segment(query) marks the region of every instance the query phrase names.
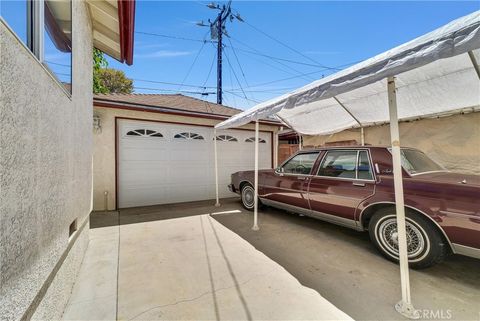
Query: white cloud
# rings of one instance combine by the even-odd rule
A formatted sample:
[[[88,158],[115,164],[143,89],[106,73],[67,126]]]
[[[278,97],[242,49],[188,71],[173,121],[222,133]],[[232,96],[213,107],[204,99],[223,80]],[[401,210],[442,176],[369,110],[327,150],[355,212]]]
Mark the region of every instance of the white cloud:
[[[184,51],[164,50],[153,51],[155,52],[136,54],[135,57],[138,58],[164,58],[175,57],[191,55],[193,53],[190,51]]]

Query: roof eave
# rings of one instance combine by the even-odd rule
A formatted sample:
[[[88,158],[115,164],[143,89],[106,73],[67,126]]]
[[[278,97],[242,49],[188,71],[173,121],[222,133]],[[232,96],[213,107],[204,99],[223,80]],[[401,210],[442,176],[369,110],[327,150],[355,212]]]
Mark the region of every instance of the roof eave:
[[[135,11],[135,0],[87,0],[88,5],[92,22],[93,36],[94,47],[102,51],[106,54],[122,63],[130,65],[133,63],[134,29]]]

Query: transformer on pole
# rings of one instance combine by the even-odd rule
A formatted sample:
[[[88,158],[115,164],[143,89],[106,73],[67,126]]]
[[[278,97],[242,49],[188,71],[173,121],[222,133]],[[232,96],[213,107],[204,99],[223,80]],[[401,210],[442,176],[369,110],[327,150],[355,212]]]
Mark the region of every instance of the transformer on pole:
[[[204,24],[203,21],[197,23],[198,26],[206,27],[210,27],[210,33],[211,39],[217,41],[217,103],[222,105],[222,52],[223,48],[222,39],[224,34],[228,37],[225,25],[229,19],[231,23],[235,18],[239,21],[244,22],[243,21],[239,14],[232,14],[231,7],[231,0],[225,5],[220,6],[219,4],[211,3],[206,6],[211,9],[220,10],[216,18],[213,22],[208,18],[208,24]]]

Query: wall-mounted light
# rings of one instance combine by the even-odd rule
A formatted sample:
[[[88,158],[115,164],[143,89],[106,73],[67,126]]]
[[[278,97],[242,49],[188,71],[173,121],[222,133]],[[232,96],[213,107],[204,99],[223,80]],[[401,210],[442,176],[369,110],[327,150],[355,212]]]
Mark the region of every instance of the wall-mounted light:
[[[93,118],[93,129],[94,133],[101,133],[102,129],[101,126],[101,121],[100,116],[96,115],[94,115]]]

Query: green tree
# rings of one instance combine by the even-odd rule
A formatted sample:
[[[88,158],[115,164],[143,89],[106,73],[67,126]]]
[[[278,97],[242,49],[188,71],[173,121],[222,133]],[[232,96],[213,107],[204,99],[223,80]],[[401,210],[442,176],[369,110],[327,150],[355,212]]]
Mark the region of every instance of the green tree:
[[[128,94],[133,92],[133,81],[127,77],[123,71],[110,68],[102,68],[98,70],[98,77],[100,85],[107,90],[107,93],[119,93]]]
[[[101,51],[95,48],[93,50],[93,93],[96,94],[103,93],[107,93],[109,92],[108,88],[105,87],[102,82],[99,75],[101,70],[104,68],[108,67],[108,63],[106,59]]]

